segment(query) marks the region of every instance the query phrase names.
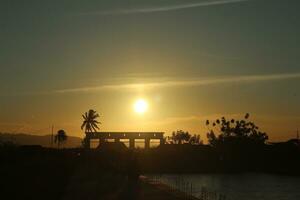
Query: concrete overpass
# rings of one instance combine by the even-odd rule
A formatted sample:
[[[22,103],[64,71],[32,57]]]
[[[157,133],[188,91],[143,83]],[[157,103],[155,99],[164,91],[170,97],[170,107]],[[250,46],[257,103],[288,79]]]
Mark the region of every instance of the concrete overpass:
[[[120,142],[121,139],[128,139],[129,141],[129,148],[134,148],[135,146],[135,140],[138,139],[144,139],[145,143],[145,149],[150,148],[150,140],[153,139],[160,140],[160,145],[164,144],[164,132],[86,132],[87,145],[89,149],[90,147],[90,140],[93,140],[98,139],[100,145],[104,143],[105,141],[109,139],[113,139],[115,143],[116,142]]]

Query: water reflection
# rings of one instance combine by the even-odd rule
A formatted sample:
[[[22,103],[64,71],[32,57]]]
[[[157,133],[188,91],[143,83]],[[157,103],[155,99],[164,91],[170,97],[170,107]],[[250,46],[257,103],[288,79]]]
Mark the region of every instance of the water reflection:
[[[202,186],[210,190],[218,193],[226,195],[226,199],[231,200],[296,200],[300,200],[300,177],[284,176],[277,175],[259,174],[201,174],[179,175],[173,174],[175,175],[164,175],[160,176],[161,182],[168,184],[175,184],[175,181],[179,179],[187,181],[195,188],[193,192],[193,196],[200,196]]]

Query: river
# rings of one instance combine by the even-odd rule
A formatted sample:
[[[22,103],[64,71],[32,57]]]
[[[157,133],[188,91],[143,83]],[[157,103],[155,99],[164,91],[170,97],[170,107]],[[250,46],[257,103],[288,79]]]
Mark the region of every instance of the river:
[[[178,175],[174,174],[154,175],[148,175],[148,177],[154,177],[161,182],[176,188],[190,193],[198,198],[205,187],[205,190],[226,196],[226,200],[300,200],[300,177],[286,176],[266,174],[256,174],[248,173],[246,174],[194,174]]]

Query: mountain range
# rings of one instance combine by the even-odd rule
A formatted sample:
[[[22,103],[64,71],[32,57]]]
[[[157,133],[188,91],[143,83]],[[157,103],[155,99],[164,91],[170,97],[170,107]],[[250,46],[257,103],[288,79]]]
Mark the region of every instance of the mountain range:
[[[36,135],[20,133],[16,134],[8,133],[0,133],[0,141],[7,141],[12,142],[17,145],[40,145],[44,147],[51,147],[51,135]],[[64,144],[64,147],[68,148],[72,148],[81,146],[81,144],[82,138],[73,136],[68,136],[67,140]],[[58,145],[53,142],[53,147],[55,147]]]

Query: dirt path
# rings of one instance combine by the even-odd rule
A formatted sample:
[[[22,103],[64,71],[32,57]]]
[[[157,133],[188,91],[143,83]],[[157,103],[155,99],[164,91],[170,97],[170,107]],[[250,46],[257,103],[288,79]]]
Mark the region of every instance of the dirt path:
[[[181,196],[170,193],[164,186],[160,185],[151,185],[147,183],[143,182],[141,184],[141,192],[139,198],[139,200],[182,200],[184,199],[182,195]]]
[[[197,200],[199,199],[189,196],[188,198],[183,192],[177,191],[171,191],[169,187],[163,184],[157,183],[152,182],[148,180],[144,177],[141,177],[141,192],[139,198],[139,200],[187,200],[185,199],[193,200]]]

